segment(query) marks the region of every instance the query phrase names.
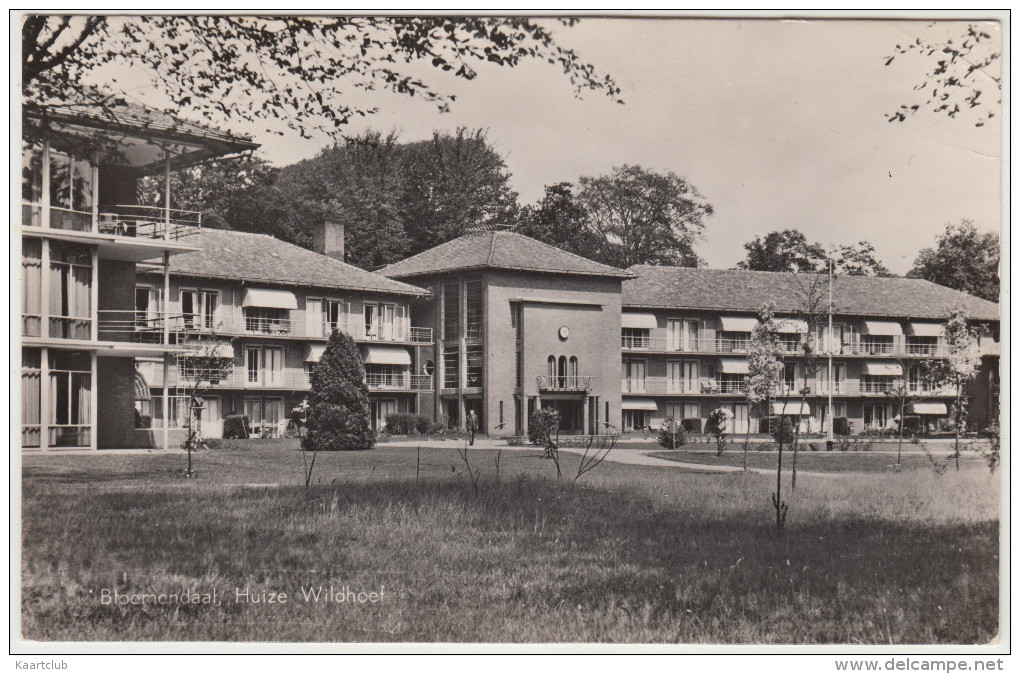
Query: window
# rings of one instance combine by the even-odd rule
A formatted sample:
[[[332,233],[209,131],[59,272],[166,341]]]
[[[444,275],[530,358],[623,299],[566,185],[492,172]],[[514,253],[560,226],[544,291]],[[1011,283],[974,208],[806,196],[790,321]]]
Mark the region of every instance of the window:
[[[938,337],[929,337],[912,336],[907,337],[906,346],[907,353],[910,355],[921,355],[932,356],[936,355],[938,343]],[[980,335],[979,337],[979,347],[980,345]]]
[[[21,384],[22,432],[22,447],[40,447],[41,441],[41,353],[40,349],[22,348]]]
[[[42,227],[41,210],[43,175],[42,148],[38,145],[22,141],[22,195],[21,193],[23,226],[29,226]]]
[[[648,412],[644,410],[626,410],[623,411],[623,426],[625,431],[639,431],[648,427]]]
[[[218,305],[219,297],[219,291],[195,289],[181,289],[181,311],[185,329],[196,330],[213,330],[216,326],[215,313]]]
[[[168,399],[170,412],[169,416],[170,422],[170,428],[182,428],[185,424],[185,418],[187,406],[190,401],[189,396],[183,395],[179,395],[176,390],[172,390]],[[162,392],[153,391],[150,402],[151,417],[152,428],[162,428],[164,421]]]
[[[861,393],[884,393],[891,390],[894,386],[895,380],[895,376],[861,375]]]
[[[41,287],[42,273],[42,242],[38,239],[22,239],[22,332],[23,336],[41,337],[42,323],[42,291]]]
[[[480,345],[468,345],[465,350],[466,360],[466,386],[470,388],[482,387],[484,375],[483,372],[484,364],[483,347]]]
[[[794,362],[787,362],[783,364],[783,390],[786,392],[795,392],[798,390],[797,383],[797,364]]]
[[[865,428],[870,429],[884,429],[889,423],[888,405],[884,404],[869,404],[865,403],[863,407],[863,423]]]
[[[400,339],[401,330],[397,327],[404,315],[404,307],[392,304],[374,303],[364,303],[364,336],[370,340],[391,341]]]
[[[516,341],[520,343],[523,339],[523,305],[520,303],[511,303],[510,306],[511,322],[511,326],[515,333]]]
[[[342,318],[344,311],[344,302],[336,300],[324,299],[320,303],[321,311],[321,334],[324,336],[330,336],[334,330],[342,330]]]
[[[744,389],[746,375],[742,374],[725,373],[721,373],[719,377],[718,390],[722,393],[742,393]]]
[[[894,338],[890,336],[863,335],[861,339],[862,350],[868,355],[875,355],[892,354],[894,346]]]
[[[725,353],[745,353],[748,349],[750,337],[750,332],[725,331],[720,333],[719,344],[719,351]]]
[[[623,363],[624,392],[645,392],[645,381],[646,363],[642,360],[626,360]]]
[[[567,388],[567,360],[565,356],[560,356],[557,363],[558,385],[559,388]]]
[[[365,366],[366,372],[366,383],[373,388],[407,388],[407,370],[406,366],[395,365],[391,364],[370,364]]]
[[[443,306],[443,314],[442,318],[443,326],[443,340],[455,340],[460,338],[460,313],[459,290],[459,282],[450,282],[442,284]]]
[[[523,387],[523,352],[519,344],[515,354],[515,386],[519,389]]]
[[[69,339],[90,339],[92,322],[91,318],[92,254],[88,248],[50,241],[50,306],[49,337]]]
[[[278,346],[248,346],[245,351],[246,357],[246,382],[250,385],[283,386],[284,372],[283,366],[284,356],[283,348]]]
[[[454,389],[460,387],[459,356],[459,347],[455,345],[444,345],[443,350],[443,388]]]
[[[465,293],[466,315],[465,336],[469,339],[480,339],[483,335],[484,307],[484,290],[482,282],[478,280],[465,282]]]
[[[51,150],[49,154],[50,188],[50,228],[80,231],[90,231],[92,227],[93,169],[89,161]]]
[[[285,309],[258,307],[244,307],[243,311],[245,322],[245,332],[256,334],[290,334],[290,311]]]
[[[779,333],[778,335],[779,341],[785,353],[792,354],[800,352],[801,339],[799,334],[795,333]]]
[[[649,347],[649,330],[638,328],[622,328],[621,337],[622,347],[626,349],[644,349]]]
[[[90,445],[91,423],[91,368],[90,355],[86,353],[49,350],[50,375],[50,413],[49,446],[86,446]]]
[[[246,349],[246,371],[247,375],[246,380],[248,384],[260,384],[262,380],[262,352],[260,347],[250,347]]]

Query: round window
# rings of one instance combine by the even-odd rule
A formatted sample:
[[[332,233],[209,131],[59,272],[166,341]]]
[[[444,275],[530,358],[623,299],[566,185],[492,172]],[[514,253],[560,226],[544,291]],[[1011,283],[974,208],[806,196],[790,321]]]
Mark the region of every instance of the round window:
[[[435,366],[433,360],[429,360],[424,363],[422,368],[422,372],[427,375],[433,375],[435,370]]]

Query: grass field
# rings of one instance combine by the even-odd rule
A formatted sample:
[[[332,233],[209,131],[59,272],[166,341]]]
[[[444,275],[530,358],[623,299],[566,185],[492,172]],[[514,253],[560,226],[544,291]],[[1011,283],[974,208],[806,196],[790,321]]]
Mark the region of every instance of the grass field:
[[[22,634],[29,640],[429,641],[763,643],[984,643],[998,631],[998,476],[976,466],[938,478],[921,469],[902,473],[804,477],[786,498],[790,511],[785,534],[776,534],[771,518],[772,479],[765,475],[692,473],[673,468],[605,464],[578,482],[554,480],[552,465],[534,450],[471,450],[471,461],[481,472],[477,496],[454,447],[422,450],[418,480],[416,450],[382,446],[369,452],[319,455],[313,488],[302,488],[302,456],[284,442],[198,454],[198,479],[179,478],[183,455],[24,456],[22,514]],[[217,604],[114,606],[100,603],[103,588],[123,593],[217,592]],[[385,594],[377,603],[305,603],[300,588],[327,586]],[[236,590],[288,593],[287,604],[236,603]],[[571,475],[577,456],[564,455],[565,473]]]
[[[896,463],[896,455],[891,453],[851,452],[812,452],[802,450],[798,452],[797,463],[798,472],[803,471],[829,473],[885,473],[893,471]],[[740,446],[728,445],[721,457],[717,455],[715,448],[694,450],[668,450],[653,452],[652,456],[678,462],[726,466],[743,466],[744,454]],[[777,452],[757,452],[752,450],[747,453],[748,468],[776,470],[778,458]],[[930,471],[933,467],[925,455],[914,452],[903,454],[900,462],[902,470],[915,470]],[[961,468],[975,468],[988,465],[981,456],[973,452],[961,453]],[[793,458],[793,451],[785,450],[783,460],[785,470],[790,470]],[[940,447],[932,453],[939,459],[945,459],[951,452],[951,448]]]

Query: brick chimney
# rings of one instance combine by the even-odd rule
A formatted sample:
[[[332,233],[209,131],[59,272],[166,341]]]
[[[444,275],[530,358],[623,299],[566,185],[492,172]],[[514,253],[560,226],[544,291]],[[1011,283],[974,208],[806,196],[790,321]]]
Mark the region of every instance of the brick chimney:
[[[343,262],[345,250],[345,225],[327,217],[313,229],[313,250]]]

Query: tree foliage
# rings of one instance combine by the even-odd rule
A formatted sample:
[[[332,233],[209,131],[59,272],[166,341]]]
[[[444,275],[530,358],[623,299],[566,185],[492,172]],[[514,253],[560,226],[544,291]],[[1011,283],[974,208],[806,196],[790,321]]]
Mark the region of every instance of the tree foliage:
[[[303,449],[312,451],[362,450],[371,448],[374,443],[374,433],[371,428],[367,385],[365,381],[365,371],[355,342],[348,334],[334,330],[323,354],[311,373],[311,388],[308,400],[306,432],[302,439]]]
[[[843,275],[856,276],[891,276],[890,271],[876,258],[874,246],[870,242],[860,241],[855,245],[841,245],[837,247],[834,256],[834,273]],[[818,271],[825,271],[824,268]]]
[[[921,278],[995,302],[999,301],[999,282],[1000,248],[999,235],[990,232],[979,233],[971,220],[964,219],[957,223],[949,223],[933,248],[921,249],[907,277]]]
[[[28,105],[44,106],[59,101],[123,102],[125,93],[113,77],[94,77],[97,71],[147,67],[169,111],[188,111],[211,123],[244,122],[266,124],[276,133],[280,124],[307,137],[318,131],[339,140],[341,128],[353,118],[377,111],[351,102],[354,91],[384,91],[419,98],[446,111],[456,98],[439,90],[422,72],[445,73],[466,80],[474,79],[482,62],[510,68],[529,60],[544,61],[563,71],[576,93],[599,91],[620,103],[620,89],[612,79],[556,41],[553,22],[519,17],[392,16],[231,16],[225,15],[69,16],[27,16],[22,23],[22,90]],[[573,26],[577,19],[562,19],[560,25]]]
[[[737,268],[758,271],[789,272],[815,272],[826,265],[826,253],[820,244],[808,242],[804,234],[794,228],[780,231],[773,231],[763,237],[759,236],[743,245],[747,252],[745,260],[738,263]]]
[[[928,36],[917,36],[914,40],[895,45],[892,55],[886,57],[885,66],[891,66],[898,56],[921,61],[927,65],[919,83],[912,88],[916,93],[914,101],[899,106],[897,110],[886,115],[889,122],[902,122],[922,109],[953,118],[961,117],[971,119],[976,127],[983,126],[996,115],[1001,103],[1001,51],[1001,34],[986,24],[968,24],[962,34],[947,35],[944,25],[937,22],[930,25]],[[992,97],[998,98],[993,104]]]
[[[593,258],[598,255],[598,239],[588,226],[588,214],[574,194],[574,185],[567,181],[545,186],[544,196],[534,205],[525,206],[521,210],[516,231],[520,233],[584,257]]]

